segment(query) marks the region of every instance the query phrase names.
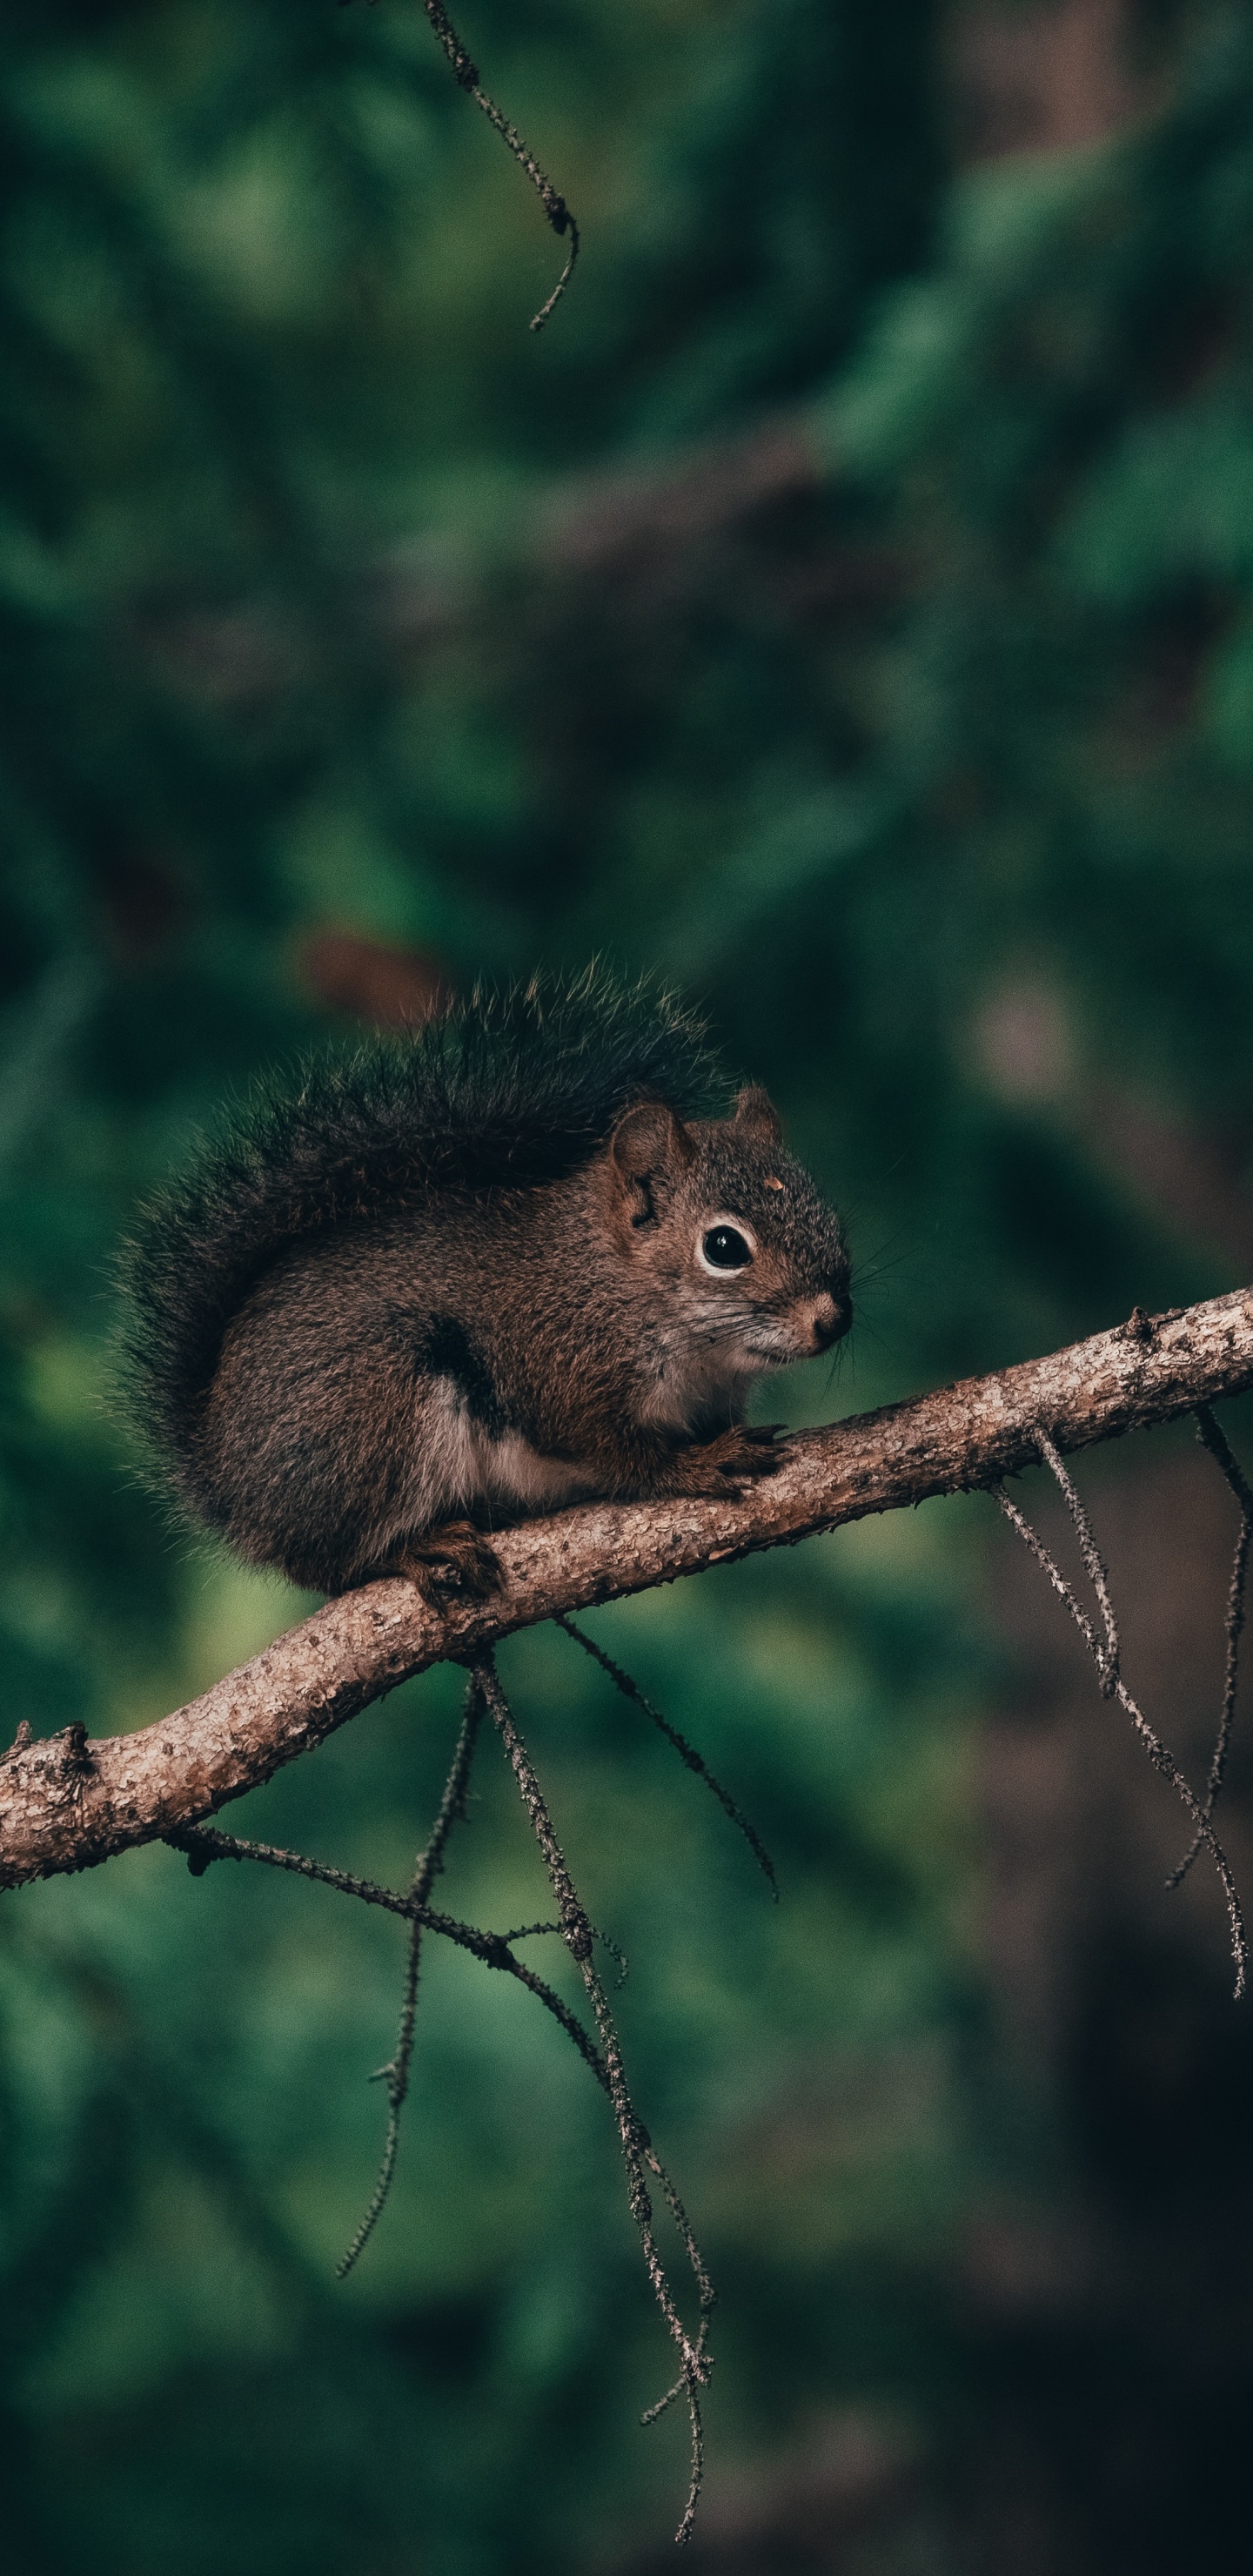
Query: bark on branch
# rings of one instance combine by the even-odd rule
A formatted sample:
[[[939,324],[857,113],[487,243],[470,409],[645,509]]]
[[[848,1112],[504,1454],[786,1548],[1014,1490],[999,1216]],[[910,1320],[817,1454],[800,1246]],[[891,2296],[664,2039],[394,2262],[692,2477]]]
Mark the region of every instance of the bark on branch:
[[[1037,1425],[1066,1453],[1159,1421],[1253,1385],[1252,1288],[1156,1318],[1142,1317],[1048,1357],[786,1440],[778,1474],[728,1500],[585,1506],[502,1533],[496,1543],[504,1589],[492,1602],[433,1610],[407,1580],[389,1578],[333,1600],[241,1669],[163,1721],[126,1736],[88,1741],[81,1726],[37,1742],[19,1740],[0,1761],[0,1887],[83,1868],[207,1817],[275,1772],[402,1681],[445,1659],[463,1659],[517,1629],[866,1516],[955,1491],[983,1487],[1035,1460]]]

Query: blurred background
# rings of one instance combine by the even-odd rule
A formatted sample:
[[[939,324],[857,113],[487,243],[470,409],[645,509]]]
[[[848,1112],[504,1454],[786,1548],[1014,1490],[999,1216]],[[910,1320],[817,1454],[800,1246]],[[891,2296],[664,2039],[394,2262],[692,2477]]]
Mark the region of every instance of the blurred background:
[[[1022,6],[850,0],[465,0],[460,33],[584,226],[575,286],[541,338],[526,329],[562,258],[518,169],[450,77],[416,0],[7,0],[0,41],[0,1092],[4,1729],[146,1724],[244,1658],[309,1605],[170,1532],[109,1408],[110,1265],[135,1203],[253,1071],[495,976],[607,957],[681,982],[847,1213],[862,1274],[852,1350],[789,1383],[794,1422],[872,1405],[1245,1280],[1253,1262],[1253,20],[1246,8],[1109,0]],[[621,2022],[639,2103],[680,2181],[719,2287],[708,2492],[690,2563],[708,2576],[1125,2576],[1247,2566],[1247,2422],[1253,2390],[1250,2007],[1233,2008],[1221,1900],[1203,1870],[1166,1896],[1182,1823],[1071,1645],[1039,1575],[979,1497],[900,1514],[600,1613],[589,1623],[724,1775],[776,1855],[783,1903],[668,1748],[555,1631],[513,1641],[506,1670],[591,1914],[631,1957]],[[602,2097],[529,1998],[457,1955],[429,1957],[396,2194],[356,2275],[332,2279],[374,2177],[401,1980],[400,1927],[291,1879],[185,1865],[154,1847],[0,1909],[0,2508],[14,2576],[218,2576],[644,2576],[671,2563],[685,2431],[636,2421],[668,2378]],[[1201,1778],[1218,1703],[1233,1506],[1183,1428],[1091,1456],[1080,1472],[1112,1559],[1133,1686]],[[429,1824],[457,1721],[451,1674],[402,1690],[235,1812],[240,1828],[399,1881]],[[545,1911],[535,1854],[489,1747],[446,1901],[494,1927]],[[1227,1834],[1251,1884],[1253,1762],[1237,1754]]]

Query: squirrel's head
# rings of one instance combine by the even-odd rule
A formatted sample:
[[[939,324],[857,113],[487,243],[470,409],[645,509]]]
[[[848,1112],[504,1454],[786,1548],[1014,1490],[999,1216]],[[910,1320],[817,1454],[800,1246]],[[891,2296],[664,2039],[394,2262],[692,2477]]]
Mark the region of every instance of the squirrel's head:
[[[722,1347],[731,1366],[753,1372],[823,1353],[848,1330],[851,1320],[848,1253],[838,1217],[822,1200],[808,1174],[782,1147],[780,1121],[764,1090],[741,1090],[731,1119],[686,1123],[662,1101],[640,1102],[620,1116],[608,1143],[608,1162],[616,1238],[629,1261],[656,1289],[673,1316],[699,1342]]]

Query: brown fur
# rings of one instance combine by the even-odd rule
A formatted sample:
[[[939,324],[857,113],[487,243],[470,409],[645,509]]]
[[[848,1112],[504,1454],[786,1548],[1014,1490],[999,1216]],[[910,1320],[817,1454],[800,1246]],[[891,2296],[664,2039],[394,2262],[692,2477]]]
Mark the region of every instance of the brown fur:
[[[300,1584],[331,1592],[393,1567],[413,1571],[429,1585],[490,1583],[495,1562],[475,1530],[588,1495],[628,1498],[715,1492],[773,1465],[768,1435],[743,1428],[745,1399],[757,1374],[828,1346],[849,1324],[847,1255],[838,1222],[780,1143],[778,1122],[764,1093],[742,1092],[733,1120],[686,1122],[659,1100],[631,1106],[581,1169],[519,1189],[430,1186],[392,1209],[289,1244],[229,1321],[195,1439],[194,1482],[207,1514],[247,1558],[278,1565]],[[737,1223],[756,1248],[747,1267],[711,1276],[699,1246],[717,1220]]]

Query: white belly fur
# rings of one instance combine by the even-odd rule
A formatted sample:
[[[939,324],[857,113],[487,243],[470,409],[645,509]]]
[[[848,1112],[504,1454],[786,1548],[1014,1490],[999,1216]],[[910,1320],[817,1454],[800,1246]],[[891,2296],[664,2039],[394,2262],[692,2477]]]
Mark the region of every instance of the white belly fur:
[[[700,1428],[706,1437],[742,1419],[749,1390],[765,1365],[737,1351],[731,1356],[725,1347],[706,1349],[687,1346],[659,1369],[652,1395],[644,1409],[644,1418],[658,1429],[690,1434]]]
[[[462,1514],[473,1505],[492,1502],[529,1511],[551,1510],[596,1492],[595,1474],[571,1461],[543,1456],[517,1432],[494,1439],[472,1419],[461,1392],[447,1379],[431,1385],[423,1400],[405,1496],[389,1527],[379,1538],[383,1549],[398,1546],[415,1533]]]
[[[478,1430],[474,1437],[479,1484],[478,1491],[485,1499],[498,1498],[536,1508],[555,1509],[596,1492],[595,1474],[571,1460],[548,1457],[534,1448],[521,1434],[511,1433],[494,1441]]]
[[[424,1398],[405,1499],[382,1543],[398,1547],[411,1534],[457,1516],[474,1505],[496,1503],[530,1512],[550,1511],[597,1494],[599,1480],[590,1464],[544,1455],[516,1431],[494,1439],[472,1418],[460,1390],[448,1379],[432,1383]],[[687,1433],[701,1416],[720,1427],[742,1417],[743,1401],[757,1371],[751,1364],[730,1368],[725,1350],[707,1354],[687,1352],[658,1378],[655,1396],[645,1413],[657,1428]]]

